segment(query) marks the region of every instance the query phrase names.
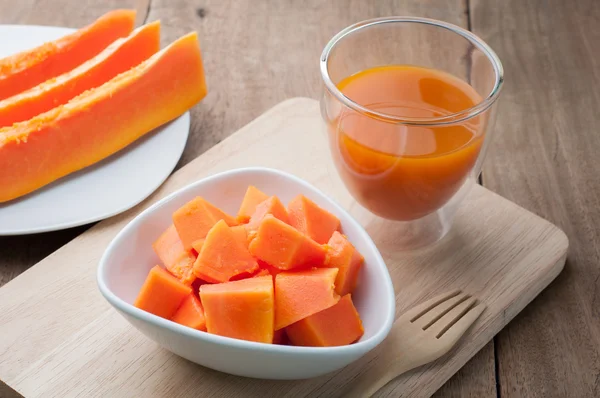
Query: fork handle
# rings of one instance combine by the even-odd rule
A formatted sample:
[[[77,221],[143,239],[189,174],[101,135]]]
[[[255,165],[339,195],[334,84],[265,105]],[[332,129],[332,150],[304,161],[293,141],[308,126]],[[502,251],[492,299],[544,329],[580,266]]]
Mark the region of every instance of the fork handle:
[[[372,359],[371,362],[376,362],[365,371],[362,372],[348,384],[345,393],[340,396],[347,398],[363,398],[370,397],[391,381],[400,375],[418,366],[418,364],[411,361],[404,360],[401,358],[397,358],[397,353],[393,350],[383,350],[382,355]]]

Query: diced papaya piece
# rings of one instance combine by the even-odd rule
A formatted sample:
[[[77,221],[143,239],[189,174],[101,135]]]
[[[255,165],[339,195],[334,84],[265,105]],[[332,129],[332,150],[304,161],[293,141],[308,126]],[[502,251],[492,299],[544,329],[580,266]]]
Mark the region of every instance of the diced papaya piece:
[[[160,49],[160,23],[157,21],[138,28],[127,37],[118,39],[97,55],[75,68],[47,81],[13,96],[0,101],[0,127],[9,126],[15,123],[27,120],[37,115],[48,111],[57,106],[65,104],[71,99],[87,90],[101,85],[118,75],[141,63]]]
[[[240,241],[240,237],[234,233],[224,220],[219,220],[209,231],[207,235],[201,251],[193,267],[193,271],[196,276],[210,282],[226,282],[235,276],[244,273],[252,273],[258,269],[258,263],[251,255],[246,247]]]
[[[334,289],[334,282],[338,271],[334,268],[316,268],[311,270],[295,272],[285,272],[278,274],[275,278],[275,330],[279,330],[307,317],[332,306],[338,302],[339,298]]]
[[[231,230],[240,244],[247,248],[248,246],[248,240],[247,235],[248,237],[247,231],[244,225],[231,226]],[[199,254],[205,241],[205,238],[195,240],[192,244],[193,249]]]
[[[322,266],[324,262],[326,253],[325,249],[320,245],[294,228],[280,220],[268,214],[260,225],[254,239],[250,242],[249,249],[252,255],[274,267],[284,270],[290,270],[296,268],[307,266]]]
[[[273,327],[274,317],[274,293],[272,277],[266,276],[219,284],[207,285],[202,285],[200,289],[200,295],[205,312],[207,332],[219,335],[246,340],[267,343],[272,343],[274,331]]]
[[[192,247],[194,251],[199,254],[200,253],[205,240],[205,238],[201,238],[201,239],[196,240],[193,242],[192,243]]]
[[[203,306],[198,298],[193,294],[186,297],[171,319],[173,321],[197,330],[206,331],[206,323]]]
[[[289,225],[289,217],[284,205],[281,202],[276,196],[272,196],[257,205],[255,210],[250,219],[246,227],[249,231],[253,231],[257,229],[263,220],[267,215],[271,215]]]
[[[338,303],[324,310],[303,319],[289,326],[285,329],[288,337],[293,344],[299,346],[317,346],[321,347],[334,346],[339,346],[351,344],[359,339],[363,335],[364,331],[360,317],[356,309],[353,304],[350,293],[341,298]]]
[[[31,192],[62,177],[91,165],[119,151],[157,127],[178,117],[207,95],[203,67],[196,33],[191,33],[179,39],[141,63],[100,86],[84,92],[67,103],[27,120],[0,129],[0,202],[11,200]],[[185,249],[190,249],[191,242],[184,242]]]
[[[232,226],[231,228],[232,233],[233,232],[236,239],[241,245],[247,248],[248,246],[248,234],[246,229],[244,225],[240,225],[236,226]]]
[[[288,204],[288,212],[291,225],[298,230],[320,244],[325,244],[330,238],[334,231],[338,230],[340,226],[340,222],[337,217],[319,206],[309,199],[302,195],[298,195]]]
[[[184,299],[192,293],[191,287],[181,282],[161,267],[158,265],[151,269],[134,303],[136,307],[156,315],[170,320],[182,303]]]
[[[45,43],[40,46],[0,59],[0,100],[4,99],[37,85],[49,79],[71,70],[97,54],[118,38],[127,36],[133,30],[136,16],[135,10],[115,10],[105,14],[89,25],[54,41]]]
[[[257,187],[250,185],[247,190],[237,215],[238,222],[243,223],[247,223],[254,212],[255,212],[257,205],[269,198],[269,196],[261,191]]]
[[[234,218],[201,197],[196,197],[177,210],[173,214],[173,221],[182,242],[184,246],[187,250],[191,249],[194,242],[207,236],[208,232],[219,220],[223,220],[230,226],[238,225]]]
[[[338,268],[339,271],[337,275],[335,284],[337,293],[342,296],[352,293],[357,283],[359,273],[364,261],[363,257],[346,238],[346,237],[337,231],[335,231],[328,243],[329,248],[326,255],[325,266]]]
[[[174,226],[172,224],[153,244],[153,248],[156,253],[169,272],[186,284],[190,285],[197,278],[193,273],[193,266],[196,259],[195,255],[189,251],[185,250]]]

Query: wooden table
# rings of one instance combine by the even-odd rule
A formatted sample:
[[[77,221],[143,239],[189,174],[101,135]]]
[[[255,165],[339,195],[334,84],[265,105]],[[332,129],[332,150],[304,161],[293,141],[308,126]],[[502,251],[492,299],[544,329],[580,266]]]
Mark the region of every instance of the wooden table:
[[[31,24],[81,27],[112,8],[137,8],[139,23],[161,19],[163,45],[192,30],[199,31],[210,93],[193,112],[191,135],[179,168],[275,104],[291,96],[319,97],[321,89],[317,60],[326,41],[343,27],[362,19],[394,15],[413,15],[441,19],[469,29],[489,43],[503,60],[507,82],[500,100],[496,125],[497,134],[483,170],[484,185],[560,226],[569,236],[571,248],[564,272],[533,302],[436,394],[440,396],[506,397],[511,396],[600,397],[600,180],[599,176],[600,136],[596,129],[600,121],[600,3],[596,0],[503,0],[312,1],[198,0],[19,0],[0,0],[0,24]],[[82,227],[64,231],[27,236],[0,238],[0,287],[88,228]],[[6,386],[0,384],[0,397],[19,396]]]

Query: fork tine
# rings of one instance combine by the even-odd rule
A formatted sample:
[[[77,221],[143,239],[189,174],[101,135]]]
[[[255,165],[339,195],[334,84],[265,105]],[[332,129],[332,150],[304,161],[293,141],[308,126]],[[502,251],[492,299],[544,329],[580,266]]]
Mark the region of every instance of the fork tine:
[[[436,336],[438,339],[447,341],[450,344],[454,344],[469,328],[479,317],[485,309],[486,305],[480,302],[479,304],[469,309],[465,314],[460,317],[453,323],[447,323],[443,328],[442,326]]]
[[[414,324],[420,327],[425,330],[435,323],[454,308],[469,298],[469,295],[465,293],[461,293],[440,303],[436,306],[432,308],[413,321]]]
[[[432,308],[436,306],[450,298],[460,294],[461,290],[457,290],[448,292],[435,297],[425,302],[410,309],[403,314],[402,314],[401,318],[406,318],[412,322],[421,316]]]

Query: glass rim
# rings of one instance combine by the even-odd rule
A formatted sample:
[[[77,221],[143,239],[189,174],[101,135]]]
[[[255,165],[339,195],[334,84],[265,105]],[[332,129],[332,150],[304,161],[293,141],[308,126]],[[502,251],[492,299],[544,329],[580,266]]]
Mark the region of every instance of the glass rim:
[[[504,80],[504,73],[502,63],[494,51],[480,38],[471,32],[456,25],[441,21],[427,18],[395,16],[371,19],[359,22],[349,26],[338,33],[328,42],[323,51],[320,60],[320,66],[321,76],[327,90],[343,104],[359,113],[387,122],[399,124],[414,125],[428,125],[453,124],[470,119],[480,114],[492,106],[499,96]],[[495,80],[493,88],[482,101],[467,109],[444,116],[420,118],[408,117],[402,117],[376,111],[361,105],[357,103],[345,95],[338,89],[329,76],[328,63],[330,54],[339,42],[349,35],[363,29],[386,23],[408,23],[424,24],[446,29],[461,36],[467,40],[474,46],[484,53],[492,65],[495,73]]]

